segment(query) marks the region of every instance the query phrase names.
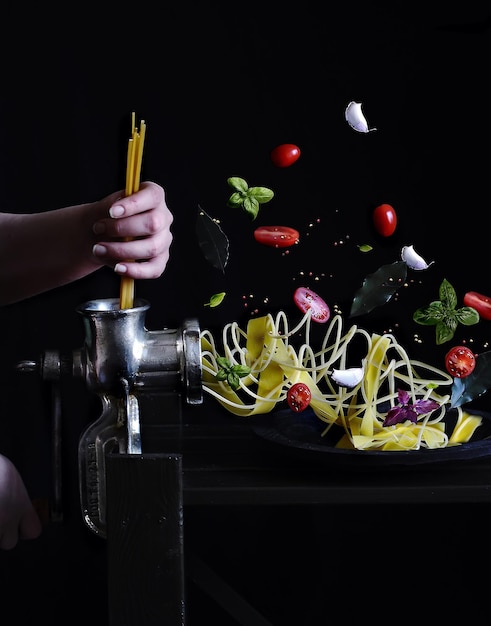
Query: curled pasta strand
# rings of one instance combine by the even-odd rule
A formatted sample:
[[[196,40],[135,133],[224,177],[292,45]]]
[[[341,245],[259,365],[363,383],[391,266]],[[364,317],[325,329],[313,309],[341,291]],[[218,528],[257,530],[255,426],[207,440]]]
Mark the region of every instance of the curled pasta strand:
[[[240,379],[238,389],[232,390],[226,382],[216,380],[220,351],[211,332],[207,330],[201,332],[204,390],[230,411],[238,415],[250,415],[269,412],[285,400],[292,385],[300,381],[308,385],[312,394],[311,407],[317,417],[326,424],[323,436],[336,424],[346,433],[338,445],[347,445],[359,449],[401,450],[442,447],[458,441],[445,433],[446,406],[451,396],[440,391],[453,383],[452,377],[444,371],[424,362],[412,359],[392,334],[375,335],[353,325],[345,332],[341,315],[334,316],[328,326],[318,351],[309,344],[312,319],[309,311],[291,329],[286,314],[280,310],[275,317],[269,314],[254,321],[253,331],[248,327],[248,332],[242,330],[236,322],[228,324],[223,328],[221,351],[232,365],[246,365],[251,369],[249,375]],[[390,426],[383,426],[388,409],[398,406],[400,389],[407,390],[412,405],[421,400],[435,400],[441,408],[425,415],[418,415],[416,423],[409,420]],[[353,387],[343,387],[334,382],[330,375],[333,369],[342,370],[354,366],[352,353],[362,355],[363,379]],[[459,423],[462,431],[472,434],[473,423],[469,428],[459,408]],[[304,341],[297,347],[292,340],[300,331],[304,332]]]

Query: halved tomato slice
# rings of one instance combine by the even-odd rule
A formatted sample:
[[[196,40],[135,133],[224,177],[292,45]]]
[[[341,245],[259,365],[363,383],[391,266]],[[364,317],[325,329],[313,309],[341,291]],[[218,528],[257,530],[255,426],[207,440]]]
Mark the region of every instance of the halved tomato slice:
[[[472,350],[465,346],[456,346],[449,350],[445,357],[445,365],[447,370],[450,375],[456,378],[464,378],[470,375],[476,367],[476,358]]]
[[[465,305],[474,308],[479,313],[480,317],[487,320],[491,320],[491,297],[489,297],[474,291],[468,291],[464,296],[463,301]]]
[[[299,382],[292,385],[292,387],[288,390],[287,395],[287,401],[289,406],[291,410],[297,412],[301,412],[305,410],[309,405],[311,400],[311,392],[308,386],[305,383]]]
[[[289,247],[295,244],[299,241],[299,232],[293,228],[285,226],[260,226],[254,232],[254,237],[259,243],[276,248],[284,248]]]
[[[300,287],[294,291],[294,301],[301,311],[305,313],[310,310],[311,312],[312,320],[321,323],[327,322],[330,318],[330,309],[323,299],[317,294],[308,288]]]

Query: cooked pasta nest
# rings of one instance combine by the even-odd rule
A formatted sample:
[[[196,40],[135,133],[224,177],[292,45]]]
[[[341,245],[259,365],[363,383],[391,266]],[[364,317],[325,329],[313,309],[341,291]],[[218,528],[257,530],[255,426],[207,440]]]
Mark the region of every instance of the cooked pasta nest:
[[[452,385],[453,379],[449,374],[424,362],[410,359],[406,351],[392,334],[371,334],[355,325],[344,331],[342,316],[332,316],[319,349],[314,349],[310,344],[312,318],[308,310],[296,326],[290,329],[286,314],[281,311],[275,316],[270,314],[249,320],[245,331],[234,321],[222,328],[221,345],[217,345],[211,330],[201,330],[203,390],[214,398],[230,413],[243,417],[268,413],[286,401],[289,388],[300,381],[306,384],[312,393],[310,408],[325,425],[324,436],[335,424],[342,427],[344,433],[336,446],[364,450],[418,450],[423,448],[436,449],[468,442],[483,419],[459,408],[451,432],[447,432],[445,419],[448,415],[450,394],[443,392]],[[434,400],[440,407],[431,413],[419,415],[416,422],[409,420],[390,426],[383,426],[387,411],[398,405],[398,392],[401,388],[408,392],[412,403],[422,400]],[[224,356],[232,366],[238,365],[250,368],[250,373],[240,379],[239,387],[235,390],[225,381],[216,380],[220,367],[216,360]],[[364,372],[362,380],[353,387],[341,387],[330,377],[333,370],[344,370],[359,364],[360,358]],[[304,341],[297,340],[301,331]]]

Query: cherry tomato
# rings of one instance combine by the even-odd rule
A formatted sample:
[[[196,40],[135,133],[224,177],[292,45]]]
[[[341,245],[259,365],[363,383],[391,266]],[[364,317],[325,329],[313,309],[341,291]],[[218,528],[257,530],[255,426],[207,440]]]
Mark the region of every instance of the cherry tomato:
[[[270,157],[274,165],[281,168],[285,168],[290,166],[298,160],[301,154],[300,150],[297,145],[291,144],[281,144],[274,148],[270,153]]]
[[[293,385],[287,392],[287,401],[289,406],[291,410],[297,412],[301,412],[305,410],[309,405],[311,400],[311,392],[308,386],[302,382],[298,382]]]
[[[310,310],[312,320],[320,323],[324,323],[328,321],[330,317],[330,310],[328,306],[322,298],[310,289],[302,287],[298,287],[294,293],[294,302],[304,314],[305,313]]]
[[[480,317],[487,320],[491,320],[491,297],[489,297],[473,291],[465,293],[463,300],[464,304],[475,309],[479,313]]]
[[[458,378],[464,378],[470,375],[473,371],[476,365],[476,358],[473,352],[467,346],[455,346],[445,355],[445,365],[448,372],[451,376]]]
[[[397,225],[397,216],[393,207],[388,204],[381,204],[374,209],[373,216],[373,222],[376,230],[382,237],[389,237],[394,233]]]
[[[254,237],[259,243],[276,248],[283,248],[290,247],[299,241],[299,233],[297,230],[290,227],[282,226],[263,226],[257,228],[254,232]]]

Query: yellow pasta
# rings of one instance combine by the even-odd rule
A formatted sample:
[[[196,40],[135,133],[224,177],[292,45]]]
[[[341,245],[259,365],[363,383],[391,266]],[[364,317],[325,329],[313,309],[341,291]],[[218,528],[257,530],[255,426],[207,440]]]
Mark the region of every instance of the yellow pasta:
[[[144,142],[146,130],[146,125],[143,119],[140,123],[140,129],[136,130],[135,119],[135,114],[133,111],[132,116],[132,131],[131,136],[128,141],[126,176],[125,195],[127,196],[139,190],[140,184],[141,170]],[[130,278],[122,276],[120,286],[120,309],[132,308],[134,304],[134,280]]]
[[[281,311],[275,318],[270,315],[249,320],[246,333],[234,322],[223,327],[221,352],[209,330],[201,331],[203,389],[231,413],[244,417],[271,412],[278,404],[286,400],[289,388],[297,382],[304,382],[312,392],[310,407],[318,418],[326,424],[323,435],[335,424],[342,427],[344,434],[336,446],[361,450],[418,450],[422,448],[435,449],[467,442],[483,419],[479,416],[471,415],[457,407],[457,422],[450,436],[445,431],[445,420],[450,394],[438,391],[453,384],[453,378],[445,372],[421,361],[411,360],[404,349],[391,334],[371,334],[354,325],[344,333],[342,316],[336,315],[330,321],[320,350],[316,353],[309,344],[311,316],[308,311],[296,327],[289,331],[287,316]],[[409,420],[389,426],[382,425],[389,409],[398,406],[400,389],[407,391],[412,405],[419,400],[431,400],[438,403],[439,408],[429,413],[418,415],[416,423]],[[231,366],[238,365],[250,368],[250,373],[240,379],[239,387],[234,390],[227,382],[217,379],[219,357],[225,357]],[[331,377],[333,369],[345,369],[359,364],[350,361],[362,358],[363,376],[359,383],[350,388],[338,385]],[[295,349],[292,339],[301,329],[307,341]]]

